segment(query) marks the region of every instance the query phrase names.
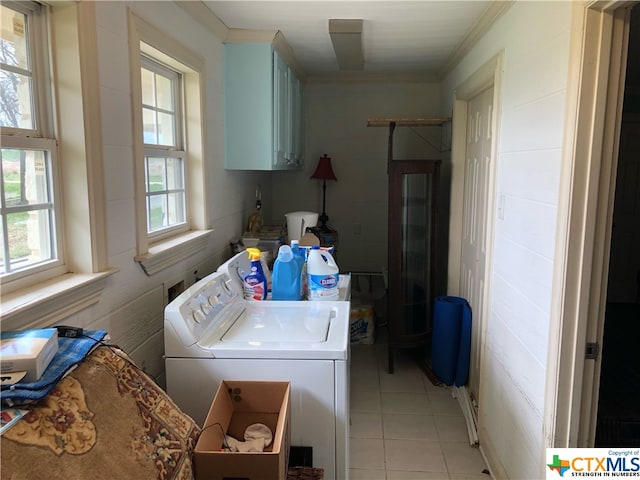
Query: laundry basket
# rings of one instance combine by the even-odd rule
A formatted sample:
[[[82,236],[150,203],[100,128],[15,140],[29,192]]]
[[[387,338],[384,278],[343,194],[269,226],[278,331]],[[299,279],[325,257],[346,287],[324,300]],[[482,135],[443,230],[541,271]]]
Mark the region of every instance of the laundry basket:
[[[320,468],[304,467],[289,467],[288,470],[287,480],[323,480],[324,476],[324,469]]]

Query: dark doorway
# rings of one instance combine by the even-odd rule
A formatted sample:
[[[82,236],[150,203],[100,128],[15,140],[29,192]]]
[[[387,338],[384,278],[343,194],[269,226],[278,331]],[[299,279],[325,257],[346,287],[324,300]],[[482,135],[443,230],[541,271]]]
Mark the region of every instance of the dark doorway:
[[[616,182],[606,311],[605,316],[595,447],[623,447],[640,446],[640,348],[637,343],[640,338],[640,5],[636,5],[631,12],[629,47],[625,85],[625,91]]]

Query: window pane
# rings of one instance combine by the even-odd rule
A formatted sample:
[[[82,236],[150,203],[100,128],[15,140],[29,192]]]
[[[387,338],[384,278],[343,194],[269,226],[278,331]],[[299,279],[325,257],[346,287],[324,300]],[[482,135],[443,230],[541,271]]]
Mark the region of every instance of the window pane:
[[[181,110],[179,96],[175,93],[180,90],[181,75],[161,64],[147,57],[142,56],[142,62],[145,67],[141,67],[141,83],[143,106],[143,139],[145,144],[178,147],[181,142],[180,127],[181,118],[177,115]]]
[[[158,123],[159,133],[158,144],[162,145],[166,145],[175,146],[174,129],[174,116],[170,114],[162,113],[158,112]]]
[[[155,96],[154,79],[155,74],[149,70],[141,67],[141,78],[142,96],[142,100],[143,104],[154,107],[156,106]]]
[[[32,99],[32,84],[26,15],[16,12],[5,6],[1,6],[2,20],[0,52],[0,62],[4,65],[0,73],[0,90],[2,91],[0,107],[0,125],[14,128],[35,129]]]
[[[143,108],[143,142],[146,144],[158,144],[157,133],[157,128],[155,112],[156,111],[145,108]]]
[[[5,64],[26,70],[30,70],[29,65],[29,61],[27,37],[27,19],[26,15],[15,11],[5,6],[1,6],[2,30],[2,42],[0,55],[2,55],[1,61]]]
[[[180,158],[167,158],[167,190],[173,190],[184,189],[183,168],[183,160]]]
[[[147,157],[147,192],[151,192],[166,191],[166,182],[165,159],[156,157]]]
[[[50,202],[49,191],[49,170],[46,159],[45,151],[33,150],[2,149],[2,173],[6,207],[43,204]]]
[[[166,205],[166,195],[155,195],[148,197],[148,214],[149,226],[148,230],[151,232],[162,228],[166,226],[166,213],[165,209]]]
[[[10,260],[10,269],[13,271],[34,265],[38,263],[52,259],[52,248],[51,211],[46,209],[27,212],[11,213],[7,214],[7,232]],[[3,263],[3,272],[5,272]]]
[[[185,221],[185,203],[184,192],[177,192],[173,193],[168,193],[168,219],[169,225],[174,225],[186,222]]]
[[[173,84],[172,80],[164,76],[158,74],[156,77],[157,107],[161,109],[166,110],[172,112],[174,111],[173,92]]]
[[[51,176],[51,167],[47,152],[40,150],[12,149],[4,148],[1,150],[2,162],[2,182],[4,197],[2,205],[2,214],[6,220],[6,230],[2,235],[2,273],[22,269],[54,258],[54,212],[50,194]]]
[[[31,77],[11,72],[0,71],[0,87],[2,91],[2,102],[0,108],[0,124],[5,127],[29,129],[35,129],[35,123],[33,119],[33,111],[31,91],[32,86]]]

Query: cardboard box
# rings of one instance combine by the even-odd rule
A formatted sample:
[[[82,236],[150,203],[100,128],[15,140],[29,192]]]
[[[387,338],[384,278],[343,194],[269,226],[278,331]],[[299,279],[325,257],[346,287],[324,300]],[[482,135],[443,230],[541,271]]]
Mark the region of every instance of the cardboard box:
[[[220,385],[214,398],[193,454],[196,480],[222,480],[226,479],[259,480],[286,480],[287,474],[290,440],[290,382],[247,381],[223,380]],[[224,436],[229,435],[240,441],[244,440],[244,433],[247,427],[255,423],[261,423],[267,426],[273,434],[273,443],[262,452],[231,452],[223,450]]]
[[[26,375],[19,381],[24,382],[35,382],[40,378],[58,351],[58,338],[57,329],[52,328],[15,331],[5,331],[0,334],[0,369],[2,373],[17,372],[25,371]]]

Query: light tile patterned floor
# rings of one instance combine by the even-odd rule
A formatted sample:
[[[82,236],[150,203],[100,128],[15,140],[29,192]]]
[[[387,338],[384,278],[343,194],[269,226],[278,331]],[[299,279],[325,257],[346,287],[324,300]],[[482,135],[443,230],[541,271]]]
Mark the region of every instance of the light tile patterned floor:
[[[352,345],[351,375],[350,476],[352,480],[491,480],[491,476],[482,472],[486,467],[478,448],[470,446],[465,421],[458,403],[447,388],[434,386],[419,368],[400,351],[395,357],[395,374],[387,373],[387,350],[383,332],[373,345]]]

